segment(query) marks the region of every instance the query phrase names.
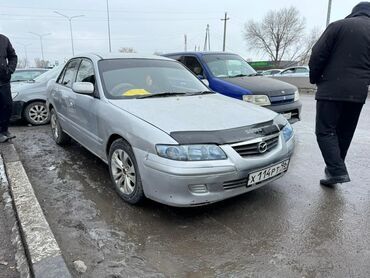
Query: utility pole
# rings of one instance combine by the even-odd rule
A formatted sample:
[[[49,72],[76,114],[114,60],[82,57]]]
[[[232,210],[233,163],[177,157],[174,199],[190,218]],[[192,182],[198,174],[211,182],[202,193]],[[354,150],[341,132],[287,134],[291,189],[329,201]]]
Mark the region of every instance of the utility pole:
[[[80,17],[82,17],[85,15],[80,15],[72,16],[70,17],[61,13],[57,11],[55,11],[53,12],[65,18],[69,21],[70,32],[71,40],[72,52],[72,56],[74,56],[74,45],[73,41],[72,24],[72,19]]]
[[[109,48],[109,52],[111,52],[111,37],[110,24],[110,20],[109,5],[108,0],[106,0],[107,14],[108,34]]]
[[[328,3],[327,19],[326,23],[326,27],[328,26],[330,22],[331,12],[332,4],[332,0],[329,0]]]
[[[33,32],[29,32],[29,33],[39,37],[40,41],[41,49],[42,60],[44,61],[44,55],[43,44],[43,40],[42,40],[44,36],[52,35],[50,34],[52,33],[41,34]]]
[[[225,12],[225,16],[222,20],[221,18],[221,21],[224,21],[224,29],[223,44],[223,52],[225,52],[226,46],[226,31],[227,21],[231,19],[227,17],[227,12]]]
[[[184,34],[184,50],[186,53],[187,49],[187,36],[188,35]]]
[[[210,28],[209,24],[207,24],[208,38],[208,51],[212,50],[211,49],[210,38]]]
[[[206,28],[205,40],[204,43],[203,51],[207,51],[207,46],[208,32]]]
[[[209,24],[207,24],[206,33],[205,39],[204,46],[203,50],[206,51],[207,51],[207,47],[209,52],[210,50],[210,45],[209,30]]]

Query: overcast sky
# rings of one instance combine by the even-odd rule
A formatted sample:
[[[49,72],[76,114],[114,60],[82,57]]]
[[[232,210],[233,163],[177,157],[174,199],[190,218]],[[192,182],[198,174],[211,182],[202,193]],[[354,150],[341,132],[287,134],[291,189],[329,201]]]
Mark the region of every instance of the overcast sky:
[[[228,12],[229,19],[227,27],[227,50],[241,55],[245,58],[260,59],[266,58],[248,51],[243,36],[243,27],[245,22],[251,19],[259,20],[270,10],[275,10],[285,7],[295,6],[306,19],[307,30],[316,27],[324,28],[326,22],[327,0],[312,0],[308,1],[294,0],[190,0],[183,1],[174,0],[109,0],[111,23],[112,51],[116,51],[121,47],[132,47],[139,53],[167,52],[184,51],[184,33],[188,38],[188,50],[193,50],[196,45],[203,48],[206,25],[210,23],[211,50],[222,50],[223,23],[220,19],[224,16],[224,12]],[[0,33],[7,35],[15,47],[19,57],[25,57],[25,51],[22,44],[27,44],[28,58],[33,63],[34,58],[41,57],[40,42],[38,38],[28,32],[35,32],[43,34],[50,33],[44,40],[44,57],[52,62],[56,60],[62,61],[72,55],[70,35],[68,20],[54,13],[58,11],[69,16],[84,15],[84,17],[73,19],[73,29],[75,53],[96,51],[107,52],[108,46],[106,0],[61,0],[57,1],[49,0],[14,0],[10,1],[0,0]],[[344,18],[359,1],[353,0],[333,0],[332,15],[332,21]]]

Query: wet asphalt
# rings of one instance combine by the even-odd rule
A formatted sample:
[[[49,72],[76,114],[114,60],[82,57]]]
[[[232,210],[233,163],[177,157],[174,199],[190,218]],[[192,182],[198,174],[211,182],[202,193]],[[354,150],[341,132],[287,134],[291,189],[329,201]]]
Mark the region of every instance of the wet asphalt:
[[[110,182],[107,166],[75,142],[64,148],[57,146],[51,138],[49,126],[38,127],[14,126],[11,130],[18,136],[14,142],[43,210],[61,248],[67,263],[73,274],[79,277],[73,266],[73,260],[83,260],[87,266],[87,272],[82,277],[370,277],[370,130],[369,126],[370,104],[365,105],[355,137],[349,153],[347,162],[352,182],[331,188],[319,186],[319,180],[323,175],[324,164],[315,140],[314,131],[315,103],[313,96],[304,95],[302,99],[303,105],[303,120],[295,125],[297,144],[288,173],[282,178],[259,189],[238,197],[204,207],[179,209],[148,201],[140,206],[131,206],[122,201],[115,192]]]

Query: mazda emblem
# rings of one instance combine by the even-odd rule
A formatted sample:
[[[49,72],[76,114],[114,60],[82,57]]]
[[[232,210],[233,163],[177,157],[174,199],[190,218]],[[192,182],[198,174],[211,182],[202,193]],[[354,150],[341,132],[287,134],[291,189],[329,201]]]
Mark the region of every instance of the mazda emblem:
[[[259,153],[263,154],[264,153],[267,151],[268,146],[266,142],[260,142],[258,146],[258,149]]]

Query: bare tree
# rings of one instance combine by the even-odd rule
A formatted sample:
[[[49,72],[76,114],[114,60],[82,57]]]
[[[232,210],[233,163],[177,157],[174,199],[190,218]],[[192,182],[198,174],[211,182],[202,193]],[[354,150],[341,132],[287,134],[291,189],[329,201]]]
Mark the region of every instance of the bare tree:
[[[50,62],[51,61],[45,60],[43,60],[39,58],[35,58],[35,61],[34,59],[36,67],[43,68],[47,68],[49,66]]]
[[[309,61],[311,54],[312,48],[319,38],[322,32],[322,30],[318,27],[314,27],[316,28],[313,28],[305,39],[302,45],[302,52],[299,63],[302,65],[307,65]]]
[[[23,58],[18,59],[17,68],[26,68],[28,64],[28,61],[25,57]]]
[[[268,12],[261,22],[256,22],[252,20],[245,24],[244,37],[249,45],[250,50],[255,50],[268,55],[271,60],[277,64],[283,59],[295,60],[302,54],[299,46],[304,37],[305,23],[305,19],[301,17],[299,11],[294,7],[280,9],[282,10]]]
[[[136,53],[136,50],[134,48],[130,47],[121,47],[119,50],[119,52],[124,53]]]

